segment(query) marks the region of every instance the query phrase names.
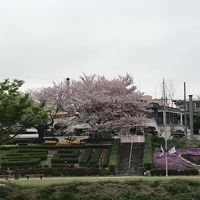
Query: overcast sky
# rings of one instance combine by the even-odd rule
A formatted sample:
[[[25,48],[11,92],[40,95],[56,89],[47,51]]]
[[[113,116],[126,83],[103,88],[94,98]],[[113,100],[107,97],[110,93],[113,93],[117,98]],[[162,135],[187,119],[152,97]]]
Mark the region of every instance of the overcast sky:
[[[183,81],[187,82],[188,93],[196,95],[200,93],[200,9],[200,0],[194,0],[79,0],[0,0],[0,80],[7,78],[16,78],[25,80],[25,84],[24,88],[31,88],[52,85],[52,81],[57,82],[61,81],[64,77],[77,78],[83,73],[90,74],[95,73],[107,76],[109,78],[115,77],[119,74],[123,74],[130,73],[134,78],[136,84],[140,90],[148,94],[158,97],[161,95],[161,85],[163,77],[169,83],[174,86],[176,97],[182,97],[183,89]]]

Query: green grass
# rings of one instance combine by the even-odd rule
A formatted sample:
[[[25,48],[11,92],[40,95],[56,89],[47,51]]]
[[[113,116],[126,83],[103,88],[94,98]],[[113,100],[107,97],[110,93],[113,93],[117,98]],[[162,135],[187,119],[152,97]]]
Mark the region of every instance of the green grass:
[[[115,176],[112,176],[108,177],[72,177],[52,178],[44,178],[41,180],[38,178],[31,178],[28,180],[24,179],[14,180],[13,179],[7,180],[0,180],[0,183],[10,183],[22,186],[36,186],[40,187],[41,186],[58,185],[71,183],[76,182],[83,182],[87,183],[96,182],[104,182],[108,181],[115,182],[121,182],[137,180],[142,181],[153,181],[158,180],[164,181],[177,180],[177,179],[181,180],[196,181],[200,182],[200,177],[198,176],[178,176],[158,177],[153,177],[133,176],[123,176],[119,177]]]
[[[77,200],[136,200],[183,200],[193,200],[200,199],[200,177],[158,177],[154,178],[150,177],[133,177],[84,177],[72,178],[68,178],[37,180],[38,179],[12,181],[4,185],[7,186],[5,187],[0,187],[0,198],[2,199],[23,200],[28,199],[32,200],[36,199],[51,200],[62,200],[66,199]]]
[[[152,164],[152,146],[151,137],[150,135],[146,135],[145,139],[144,154],[143,159],[143,163],[144,167],[148,169],[151,168]]]
[[[109,160],[108,166],[109,166],[110,171],[115,172],[115,169],[117,165],[118,161],[118,157],[120,149],[120,140],[115,140],[111,148],[111,150]]]

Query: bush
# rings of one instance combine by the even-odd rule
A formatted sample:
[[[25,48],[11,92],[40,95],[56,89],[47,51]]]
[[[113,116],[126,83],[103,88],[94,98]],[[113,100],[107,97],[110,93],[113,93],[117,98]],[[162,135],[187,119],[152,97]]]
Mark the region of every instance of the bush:
[[[151,169],[152,165],[152,146],[151,137],[150,135],[146,135],[145,140],[144,153],[143,160],[143,164],[146,169]]]
[[[113,172],[111,173],[115,172],[116,167],[118,162],[118,158],[120,145],[120,140],[116,140],[112,143],[114,144],[112,145],[109,159],[109,163],[108,164],[110,172]]]
[[[153,149],[158,148],[160,148],[161,144],[163,146],[165,146],[165,139],[162,137],[155,136],[151,138]]]
[[[199,171],[195,169],[190,169],[186,170],[179,171],[175,170],[168,170],[168,174],[171,175],[189,175],[187,176],[194,175],[199,175]],[[166,173],[165,169],[152,169],[150,172],[152,176],[165,176],[166,174]]]
[[[66,164],[68,163],[63,164],[65,163],[53,163],[51,167],[54,168],[63,168],[61,167],[73,168],[74,166],[74,164],[73,163],[69,164],[71,163]]]
[[[5,168],[8,167],[21,167],[34,166],[39,164],[41,160],[46,160],[47,158],[47,154],[48,150],[44,149],[34,149],[36,150],[30,149],[22,148],[20,149],[13,149],[9,150],[7,154],[3,157],[1,159],[1,167]]]
[[[69,157],[60,157],[60,155],[59,154],[55,154],[53,158],[52,159],[52,163],[78,163],[78,158],[75,158],[71,157],[73,158]]]
[[[106,152],[103,162],[103,167],[108,167],[109,159],[111,151],[111,148],[109,148]]]
[[[24,148],[20,149],[16,149],[18,153],[40,153],[47,154],[48,153],[48,149],[35,149]]]
[[[169,184],[166,185],[165,188],[168,192],[174,195],[177,194],[187,193],[190,192],[190,188],[189,184],[186,181],[182,180],[172,180],[174,181],[170,181]]]
[[[40,161],[40,159],[33,158],[29,160],[6,160],[8,159],[1,160],[1,166],[4,167],[14,167],[25,166],[34,165],[38,165]]]
[[[0,159],[4,160],[6,159],[7,160],[29,160],[31,158],[37,158],[41,160],[45,160],[47,159],[47,155],[32,154],[9,154],[11,155],[7,155],[7,156]]]
[[[97,168],[85,168],[87,167],[73,168],[61,167],[59,168],[46,168],[28,169],[18,170],[18,174],[21,174],[19,175],[24,176],[30,174],[44,174],[44,176],[75,176],[98,175],[99,173],[99,169]]]
[[[11,167],[16,166],[14,167],[21,166],[28,166],[28,164],[29,162],[31,166],[33,165],[37,165],[42,160],[46,160],[47,158],[47,154],[48,150],[40,150],[34,151],[30,149],[30,153],[28,150],[20,149],[22,150],[15,149],[13,149],[9,151],[6,156],[1,158],[1,166],[4,167]]]
[[[79,164],[87,164],[91,156],[92,150],[93,149],[85,149],[85,150],[81,155],[79,160]]]
[[[72,153],[74,151],[74,149],[59,149],[57,152],[57,153]],[[76,149],[75,149],[76,150]]]
[[[45,149],[49,150],[58,149],[86,149],[90,148],[95,149],[107,149],[112,145],[108,144],[81,144],[79,145],[32,145],[24,147],[25,146],[2,146],[1,145],[0,150],[4,150],[19,149],[32,149],[30,150],[37,149]]]
[[[78,163],[78,157],[80,153],[80,149],[71,149],[70,151],[68,150],[63,149],[61,150],[60,150],[54,155],[52,159],[52,163]]]
[[[77,158],[78,157],[80,153],[80,149],[70,149],[72,150],[65,149],[67,150],[63,149],[62,150],[58,150],[57,153],[60,157]]]
[[[102,152],[101,149],[95,149],[95,151],[93,152],[89,161],[89,164],[93,164],[91,165],[97,164],[98,161],[100,157]]]

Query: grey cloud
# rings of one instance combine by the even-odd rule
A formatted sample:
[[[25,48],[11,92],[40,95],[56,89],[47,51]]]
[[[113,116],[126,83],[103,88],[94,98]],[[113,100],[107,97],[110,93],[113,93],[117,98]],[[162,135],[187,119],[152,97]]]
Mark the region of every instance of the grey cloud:
[[[109,77],[111,77],[128,72],[134,75],[136,82],[140,89],[147,93],[154,95],[155,91],[155,85],[159,86],[163,78],[172,79],[176,88],[177,96],[182,96],[182,85],[184,81],[188,82],[188,88],[191,93],[198,94],[199,75],[200,31],[200,15],[199,10],[200,2],[197,0],[142,0],[138,1],[134,0],[44,0],[18,0],[0,1],[0,79],[9,78],[20,78],[26,81],[25,88],[33,87],[37,87],[50,84],[54,81],[59,81],[68,76],[72,78],[76,78],[83,72],[104,74]]]

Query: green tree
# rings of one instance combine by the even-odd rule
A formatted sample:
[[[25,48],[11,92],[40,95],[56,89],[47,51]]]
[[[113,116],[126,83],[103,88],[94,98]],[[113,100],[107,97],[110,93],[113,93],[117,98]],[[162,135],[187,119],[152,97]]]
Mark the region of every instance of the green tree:
[[[28,94],[21,93],[19,89],[23,85],[24,81],[20,80],[16,80],[11,81],[7,79],[0,83],[0,143],[6,142],[17,135],[25,132],[26,128],[35,127],[38,131],[40,139],[42,140],[45,131],[53,122],[49,123],[49,119],[48,117],[49,111],[46,107],[46,105],[44,101],[37,103],[30,98]]]
[[[50,126],[53,126],[54,121],[51,115],[51,111],[47,108],[46,103],[47,102],[43,101],[36,103],[32,101],[31,100],[31,104],[26,110],[22,120],[23,126],[28,127],[34,127],[37,129],[39,136],[40,142],[43,142],[44,135],[47,130]]]
[[[29,99],[29,95],[20,93],[19,88],[25,83],[21,80],[13,80],[12,82],[8,79],[7,79],[2,82],[0,82],[0,142],[4,141],[8,139],[10,134],[16,135],[21,133],[25,130],[21,123],[22,117],[25,113],[27,108],[29,107],[31,103]]]

